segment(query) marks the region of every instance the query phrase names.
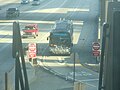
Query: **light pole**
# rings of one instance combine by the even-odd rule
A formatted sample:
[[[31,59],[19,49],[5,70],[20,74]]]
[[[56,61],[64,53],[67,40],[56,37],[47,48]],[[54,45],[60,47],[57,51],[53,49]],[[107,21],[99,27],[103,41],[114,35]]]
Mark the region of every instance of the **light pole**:
[[[73,58],[74,63],[73,72],[73,85],[75,81],[75,53],[74,51]]]

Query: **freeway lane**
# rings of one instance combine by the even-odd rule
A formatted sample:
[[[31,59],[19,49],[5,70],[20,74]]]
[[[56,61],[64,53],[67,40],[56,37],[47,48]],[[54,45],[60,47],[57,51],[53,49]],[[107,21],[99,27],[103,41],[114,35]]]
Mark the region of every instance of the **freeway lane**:
[[[54,76],[56,75],[49,73],[51,72],[46,71],[41,67],[35,67],[36,73],[36,79],[37,77],[36,81],[32,82],[30,85],[30,90],[59,90],[60,89],[61,90],[65,88],[70,88],[67,90],[73,90],[72,86],[73,84],[73,83],[60,78],[61,77]]]
[[[6,11],[8,7],[17,7],[20,5],[18,4],[13,4],[17,2],[13,1],[11,1],[11,3],[3,6],[6,6],[0,10],[1,11],[0,14],[0,21],[1,19],[0,23],[1,21],[0,26],[0,77],[1,75],[0,80],[0,89],[3,90],[4,90],[4,83],[5,85],[4,77],[6,70],[7,72],[9,71],[13,68],[14,62],[13,58],[12,57],[12,43],[11,45],[12,41],[12,23],[9,23],[9,21],[6,23],[1,23],[5,21],[2,20],[7,18],[5,18]],[[28,9],[27,5],[26,7],[21,5],[20,9],[24,8],[25,10],[25,8]],[[1,3],[2,5],[5,3]]]
[[[3,85],[4,81],[4,78],[5,72],[9,72],[13,67],[14,65],[14,61],[12,57],[12,46],[11,48],[12,43],[11,45],[12,40],[11,37],[12,39],[11,25],[13,24],[8,24],[8,26],[4,25],[0,23],[1,28],[0,29],[0,77],[1,75],[0,80],[0,86],[1,90],[4,90],[4,85],[3,87],[4,83]]]
[[[91,48],[92,42],[97,40],[97,23],[98,25],[97,19],[99,12],[98,8],[99,4],[98,0],[94,1],[88,0],[66,0],[52,0],[50,1],[42,4],[42,5],[34,7],[30,5],[22,6],[20,7],[21,13],[20,17],[12,20],[25,20],[48,21],[50,20],[51,21],[57,20],[62,17],[70,18],[75,21],[83,21],[83,25],[78,25],[73,28],[75,28],[74,35],[75,33],[74,44],[74,51],[76,51],[78,53],[80,60],[79,62],[84,63],[94,63],[94,59],[95,59],[91,54]],[[10,59],[12,63],[11,57],[12,59],[11,52],[11,41],[12,26],[7,24],[5,25],[1,25],[0,30],[1,32],[2,30],[0,37],[2,37],[6,32],[6,35],[3,40],[2,38],[0,41],[1,51],[0,52],[1,59],[0,59],[2,64],[8,62],[9,62]],[[46,40],[46,36],[47,37],[49,33],[47,33],[51,30],[51,26],[53,26],[53,24],[48,23],[48,24],[36,22],[38,23],[41,30],[39,33],[39,37],[35,39],[31,38],[24,39],[23,42],[24,43],[35,42],[39,43],[40,47],[38,47],[43,49],[48,47],[48,43]],[[21,27],[22,29],[25,23],[21,23]],[[2,22],[6,21],[5,18],[0,18],[4,20],[0,21]],[[95,85],[96,85],[95,83],[91,82],[89,83]],[[48,51],[44,54],[49,55]],[[41,51],[39,51],[39,56],[41,55]],[[31,83],[31,87],[34,87],[35,83],[33,86]],[[29,21],[25,22],[28,23],[32,23]],[[37,80],[36,83],[39,86],[37,83]],[[3,15],[2,17],[4,17]],[[63,57],[64,59],[64,56]],[[6,68],[6,65],[5,66]]]
[[[98,29],[97,25],[98,21],[97,20],[99,9],[98,11],[98,6],[93,5],[96,3],[99,4],[99,2],[95,1],[97,2],[92,2],[92,1],[90,2],[87,0],[89,2],[86,2],[86,6],[85,4],[84,1],[82,2],[84,3],[83,7],[87,6],[89,10],[88,11],[90,12],[73,12],[71,13],[70,11],[68,15],[72,15],[68,17],[70,17],[75,20],[77,19],[78,20],[82,20],[84,21],[83,26],[81,32],[77,32],[81,34],[80,35],[77,39],[78,39],[78,42],[74,45],[75,47],[74,51],[75,49],[76,53],[77,51],[80,59],[80,61],[78,62],[85,63],[95,63],[95,59],[91,54],[91,48],[92,42],[97,40],[97,27]],[[82,76],[78,76],[81,78],[83,78],[83,82],[84,80],[85,82],[91,84],[89,85],[97,86],[93,89],[95,90],[96,90],[96,89],[98,85],[98,81],[95,80],[98,80],[98,76],[97,72],[95,76],[94,77],[93,73],[88,70],[86,72],[90,73],[88,74],[90,75],[86,77]],[[54,63],[54,64],[52,63],[54,59],[52,57],[52,60],[48,60],[44,62],[50,63],[48,65],[57,69],[58,67],[60,70],[60,67]],[[48,45],[44,46],[46,44],[43,44],[43,48],[39,51],[44,51],[43,49]],[[92,79],[97,79],[92,81],[89,81],[91,76],[92,74]],[[65,17],[66,15],[63,13],[62,15]],[[65,70],[66,70],[64,67],[63,71],[66,72]],[[82,68],[83,71],[86,71],[84,70],[86,69]],[[46,57],[49,58],[50,58],[50,56]],[[54,16],[55,18],[58,16]],[[62,58],[64,59],[64,55]],[[60,10],[59,8],[58,12]],[[68,72],[70,72],[69,69]],[[81,5],[82,5],[82,4],[78,4]],[[52,14],[55,15],[57,14]],[[39,81],[38,79],[37,81]],[[89,90],[89,88],[87,89]],[[91,90],[93,90],[92,88]],[[56,59],[55,60],[56,62]],[[71,72],[72,74],[72,71]],[[33,86],[34,88],[34,85]]]
[[[42,59],[43,59],[43,64],[42,66],[41,62],[39,62],[42,67],[43,65],[47,66],[48,69],[46,69],[51,71],[49,72],[57,72],[55,73],[61,76],[64,76],[64,79],[69,78],[67,79],[72,78],[73,78],[73,56],[51,56],[51,54],[47,51],[49,51],[47,47],[48,47],[48,41],[46,40],[47,36],[44,36],[38,46],[39,48],[38,47],[39,52],[38,57],[38,61]],[[87,69],[80,65],[81,66],[76,66],[76,81],[84,82],[87,86],[88,87],[90,86],[91,87],[93,88],[90,90],[96,89],[98,85],[98,73],[92,71],[88,69]],[[74,26],[75,30],[74,28],[74,38],[75,36],[73,43],[76,44],[77,44],[77,43],[79,40],[80,34],[81,36],[81,31],[83,26],[77,25],[79,26]],[[40,82],[40,79],[37,79],[36,82],[33,83],[36,83],[36,84],[31,84],[31,87],[35,87],[37,83],[39,80]],[[64,61],[64,63],[59,63],[62,61]],[[81,61],[77,60],[78,63],[81,63],[79,62]],[[42,41],[44,41],[44,45],[42,42]],[[36,72],[40,72],[38,71],[40,70],[36,71]],[[73,47],[76,48],[76,47],[77,46]],[[38,88],[39,87],[35,88],[38,89]],[[77,59],[79,58],[78,56]],[[70,64],[70,67],[68,67],[69,66]],[[72,64],[72,68],[71,66]],[[40,86],[39,88],[41,88]],[[90,89],[86,89],[88,90]],[[67,63],[67,66],[66,65]]]

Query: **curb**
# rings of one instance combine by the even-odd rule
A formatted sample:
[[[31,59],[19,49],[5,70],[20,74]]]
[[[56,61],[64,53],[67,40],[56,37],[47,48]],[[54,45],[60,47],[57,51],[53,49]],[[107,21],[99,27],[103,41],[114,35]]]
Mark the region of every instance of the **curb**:
[[[41,64],[37,64],[40,66],[51,73],[53,73],[53,74],[62,78],[69,81],[73,81],[73,78],[67,76],[54,70],[48,66],[47,67],[44,63],[44,61],[40,60],[37,62]],[[77,81],[77,80],[76,79],[76,81]]]
[[[99,72],[100,68],[99,69],[100,65],[98,64],[80,64],[86,68],[96,72]]]
[[[79,65],[91,70],[97,72],[99,72],[100,68],[99,69],[100,65],[101,64],[90,64],[86,63],[74,62],[76,63],[74,64],[79,64]],[[80,61],[78,53],[75,54],[76,58],[75,56],[76,60],[76,61]],[[69,64],[67,64],[68,63],[70,62],[68,61],[66,64],[66,66],[71,67]],[[74,63],[73,61],[69,63]]]

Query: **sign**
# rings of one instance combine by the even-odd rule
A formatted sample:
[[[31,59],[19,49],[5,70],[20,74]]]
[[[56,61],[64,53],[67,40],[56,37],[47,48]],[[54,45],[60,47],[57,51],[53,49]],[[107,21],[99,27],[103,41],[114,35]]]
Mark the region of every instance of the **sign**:
[[[92,45],[93,50],[99,50],[100,48],[100,43],[96,42],[93,42]]]
[[[35,58],[36,56],[36,43],[29,43],[28,48],[29,58]]]
[[[93,50],[92,52],[94,57],[95,56],[97,56],[95,57],[100,56],[100,50]]]
[[[95,57],[100,56],[100,43],[98,42],[93,42],[92,45],[92,52],[93,56],[97,56]]]

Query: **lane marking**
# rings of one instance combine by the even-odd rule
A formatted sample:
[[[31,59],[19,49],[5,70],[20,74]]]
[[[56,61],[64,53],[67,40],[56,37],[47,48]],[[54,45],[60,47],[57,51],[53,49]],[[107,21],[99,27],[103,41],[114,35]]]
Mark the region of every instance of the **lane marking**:
[[[0,20],[0,24],[3,23],[7,23],[9,25],[13,23],[15,21],[21,23],[37,23],[50,24],[55,24],[55,21],[42,21],[30,20]],[[73,24],[76,25],[83,25],[84,21],[73,21]]]

